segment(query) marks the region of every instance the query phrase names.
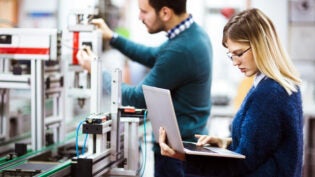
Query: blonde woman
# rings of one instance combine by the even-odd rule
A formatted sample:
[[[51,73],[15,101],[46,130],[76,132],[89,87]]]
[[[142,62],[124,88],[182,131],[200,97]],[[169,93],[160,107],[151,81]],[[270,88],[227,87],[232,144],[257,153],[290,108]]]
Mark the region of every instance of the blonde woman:
[[[299,87],[301,80],[292,62],[283,48],[277,35],[276,30],[272,22],[264,13],[257,9],[250,9],[241,12],[230,19],[224,27],[222,45],[228,49],[228,57],[234,66],[238,67],[241,72],[248,77],[255,76],[254,83],[245,98],[233,121],[231,134],[231,138],[222,138],[203,135],[196,135],[198,139],[197,145],[213,144],[233,150],[246,156],[246,160],[239,160],[223,158],[218,158],[198,156],[193,156],[177,153],[166,144],[166,134],[165,129],[160,128],[160,145],[162,155],[168,156],[184,160],[186,164],[186,177],[193,173],[193,176],[215,176],[230,177],[234,176],[249,177],[300,177],[302,173],[303,139],[303,117],[301,95]]]

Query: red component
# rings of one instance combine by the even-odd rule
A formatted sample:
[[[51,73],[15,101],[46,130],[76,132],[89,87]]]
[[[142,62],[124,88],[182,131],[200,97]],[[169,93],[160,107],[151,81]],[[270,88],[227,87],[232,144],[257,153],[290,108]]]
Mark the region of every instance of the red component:
[[[76,55],[79,49],[79,32],[74,32],[73,35],[73,49],[72,60],[72,64],[74,65],[78,65],[79,63],[77,58]]]
[[[7,47],[3,48],[4,47],[0,48],[0,54],[25,54],[42,55],[48,55],[49,53],[49,48],[37,48],[17,47],[11,48],[13,47]]]
[[[221,12],[221,13],[226,19],[230,19],[235,13],[235,9],[233,8],[225,7],[227,8],[222,8],[220,12]]]
[[[135,113],[135,111],[136,113],[135,108],[124,108],[124,112],[127,113]]]

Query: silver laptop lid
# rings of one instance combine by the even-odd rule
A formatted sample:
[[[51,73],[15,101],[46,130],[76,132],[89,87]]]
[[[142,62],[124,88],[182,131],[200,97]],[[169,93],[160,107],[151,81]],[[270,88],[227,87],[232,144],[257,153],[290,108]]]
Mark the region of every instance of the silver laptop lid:
[[[159,136],[159,128],[161,127],[165,128],[167,135],[168,143],[170,147],[179,152],[184,153],[184,149],[177,122],[176,116],[171,98],[170,90],[144,85],[142,87],[148,111],[148,118],[151,122],[154,135],[156,143],[158,142]]]

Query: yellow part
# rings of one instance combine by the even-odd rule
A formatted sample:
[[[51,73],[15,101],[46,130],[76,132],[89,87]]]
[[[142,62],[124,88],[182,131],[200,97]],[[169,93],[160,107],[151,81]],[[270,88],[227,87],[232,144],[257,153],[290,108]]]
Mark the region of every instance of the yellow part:
[[[250,88],[252,87],[254,80],[255,76],[251,76],[253,77],[246,77],[241,81],[237,90],[236,97],[234,99],[234,110],[236,110],[236,112],[239,108]]]

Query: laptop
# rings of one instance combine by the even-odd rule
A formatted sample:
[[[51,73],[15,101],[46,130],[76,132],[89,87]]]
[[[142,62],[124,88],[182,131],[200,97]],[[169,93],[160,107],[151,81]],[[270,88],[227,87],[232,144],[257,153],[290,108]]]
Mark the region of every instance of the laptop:
[[[199,155],[221,157],[225,157],[234,158],[245,159],[244,155],[222,148],[214,147],[208,145],[204,146],[198,146],[193,142],[183,142],[180,133],[172,101],[170,91],[166,89],[159,88],[145,85],[142,86],[146,104],[148,111],[148,118],[151,123],[156,142],[158,142],[159,136],[159,128],[162,127],[166,129],[168,143],[171,148],[178,152],[194,155]]]

